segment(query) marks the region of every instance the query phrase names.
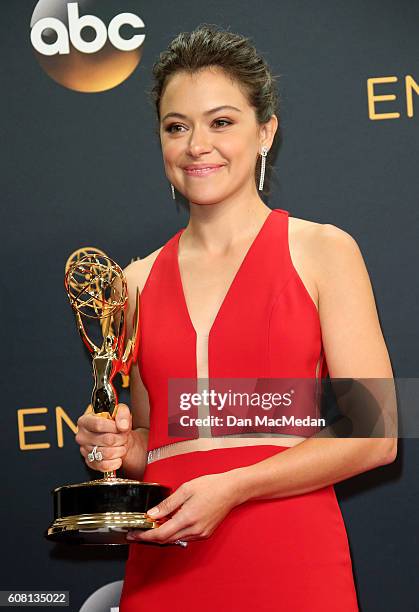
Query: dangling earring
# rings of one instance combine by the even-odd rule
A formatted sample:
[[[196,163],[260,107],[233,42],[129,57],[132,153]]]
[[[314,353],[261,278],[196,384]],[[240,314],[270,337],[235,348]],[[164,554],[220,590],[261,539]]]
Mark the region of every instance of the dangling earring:
[[[172,183],[170,183],[171,187],[172,197],[174,199],[176,199],[175,190],[175,189]]]
[[[265,172],[266,160],[268,149],[266,146],[263,146],[261,152],[262,159],[261,160],[261,170],[259,186],[259,190],[262,191],[263,189]]]

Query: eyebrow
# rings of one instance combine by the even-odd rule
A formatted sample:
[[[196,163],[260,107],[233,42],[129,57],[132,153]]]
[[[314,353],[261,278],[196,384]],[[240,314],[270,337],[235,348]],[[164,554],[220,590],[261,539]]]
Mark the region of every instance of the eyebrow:
[[[206,111],[203,114],[207,116],[218,111],[226,109],[234,110],[239,112],[243,112],[238,108],[230,105],[222,105]],[[162,121],[169,117],[175,117],[183,119],[187,119],[187,116],[183,114],[175,112],[170,112],[165,115],[162,119]]]

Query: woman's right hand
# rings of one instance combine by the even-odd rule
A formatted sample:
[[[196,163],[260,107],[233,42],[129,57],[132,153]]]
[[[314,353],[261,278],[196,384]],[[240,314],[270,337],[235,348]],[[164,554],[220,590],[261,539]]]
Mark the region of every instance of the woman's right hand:
[[[84,458],[87,466],[95,470],[106,472],[114,471],[121,467],[123,459],[130,450],[134,443],[132,427],[132,417],[129,408],[126,404],[118,404],[116,414],[115,420],[101,417],[92,412],[81,416],[77,421],[78,431],[75,437],[76,442],[80,445],[80,453]],[[87,456],[96,445],[102,454],[102,460],[98,461],[89,462]]]

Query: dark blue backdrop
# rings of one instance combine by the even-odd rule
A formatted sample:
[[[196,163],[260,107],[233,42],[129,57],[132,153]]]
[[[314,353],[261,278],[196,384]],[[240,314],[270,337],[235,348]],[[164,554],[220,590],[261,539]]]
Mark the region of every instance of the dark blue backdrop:
[[[124,266],[135,256],[144,256],[160,246],[187,222],[186,212],[174,207],[154,130],[155,117],[146,93],[151,85],[151,67],[160,52],[177,33],[207,21],[250,36],[280,78],[282,139],[269,206],[287,209],[295,216],[335,225],[348,231],[360,245],[372,280],[381,322],[396,377],[417,377],[419,285],[416,281],[419,258],[417,231],[419,221],[417,167],[419,112],[417,93],[412,93],[413,115],[408,117],[405,76],[419,82],[419,5],[412,0],[401,3],[394,0],[299,2],[292,0],[267,0],[263,2],[166,0],[158,2],[119,1],[120,11],[133,11],[145,21],[146,35],[141,62],[130,78],[117,87],[102,93],[78,93],[56,83],[43,72],[32,51],[29,26],[35,2],[3,0],[0,9],[1,49],[2,237],[1,244],[2,396],[2,556],[1,589],[69,589],[72,610],[78,611],[90,593],[123,577],[127,548],[68,550],[45,541],[42,534],[52,519],[50,491],[55,486],[84,479],[90,475],[82,462],[71,428],[64,423],[64,446],[57,443],[56,406],[61,406],[74,423],[90,401],[91,377],[63,287],[63,268],[68,255],[80,246],[98,246]],[[336,485],[348,533],[361,609],[367,612],[418,609],[415,587],[417,570],[418,443],[415,439],[400,441],[397,462]],[[375,95],[396,94],[393,100],[375,102],[376,113],[400,113],[398,118],[373,119],[369,110],[367,81],[379,77],[398,77],[374,86]],[[18,434],[18,410],[36,408],[45,411],[21,414],[27,426],[43,425],[46,429]],[[47,443],[49,448],[22,448],[23,438],[28,445]]]

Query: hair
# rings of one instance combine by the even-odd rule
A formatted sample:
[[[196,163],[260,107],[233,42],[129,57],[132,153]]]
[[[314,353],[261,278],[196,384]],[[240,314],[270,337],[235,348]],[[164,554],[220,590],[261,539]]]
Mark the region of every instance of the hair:
[[[258,52],[251,42],[250,38],[222,29],[215,25],[203,23],[190,32],[181,32],[171,41],[167,49],[160,54],[153,67],[154,84],[150,92],[157,116],[157,130],[159,134],[160,114],[160,102],[170,78],[176,73],[180,71],[192,74],[209,67],[217,67],[238,84],[250,104],[255,110],[256,119],[259,124],[266,123],[274,113],[279,117],[279,98],[276,87],[276,79],[265,60]],[[271,147],[266,160],[266,169],[263,194],[269,195],[270,191],[266,184],[273,169],[270,159],[273,147]],[[256,163],[254,180],[258,185],[260,174],[260,163]]]

